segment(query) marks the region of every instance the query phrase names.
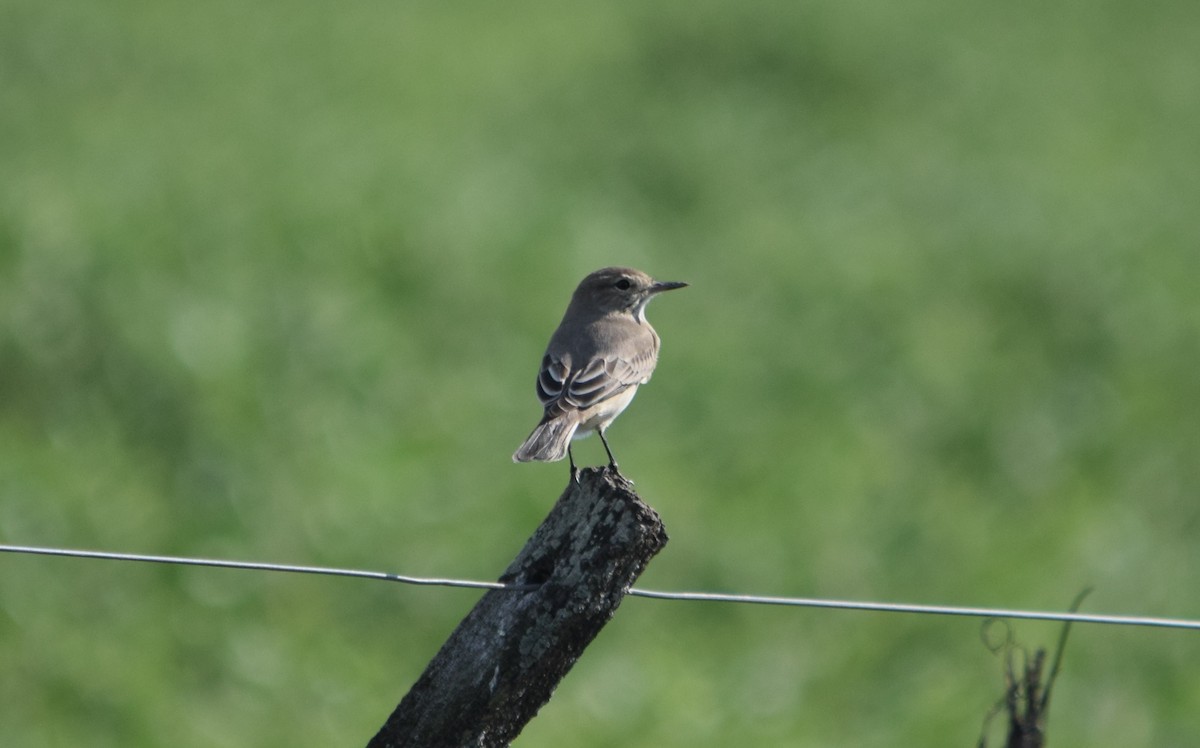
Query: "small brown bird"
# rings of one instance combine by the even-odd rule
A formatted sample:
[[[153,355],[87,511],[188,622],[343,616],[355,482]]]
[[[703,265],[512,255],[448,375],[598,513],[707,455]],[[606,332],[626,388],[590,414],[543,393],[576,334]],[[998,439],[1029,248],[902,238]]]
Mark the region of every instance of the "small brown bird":
[[[517,462],[561,460],[566,455],[570,460],[572,475],[577,471],[570,448],[570,440],[598,432],[613,470],[618,466],[605,437],[605,429],[628,406],[639,386],[649,380],[657,362],[660,338],[645,318],[645,306],[658,293],[687,286],[684,282],[661,282],[634,268],[608,267],[589,274],[577,287],[561,322],[549,341],[537,380],[537,394],[545,412],[539,424],[512,457]]]

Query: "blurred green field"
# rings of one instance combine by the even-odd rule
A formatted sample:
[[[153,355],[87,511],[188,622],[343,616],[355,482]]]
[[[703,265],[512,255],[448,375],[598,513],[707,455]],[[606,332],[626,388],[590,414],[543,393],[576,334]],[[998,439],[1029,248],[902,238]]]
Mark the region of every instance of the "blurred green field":
[[[664,518],[672,539],[641,580],[648,587],[1059,610],[1089,584],[1088,611],[1200,618],[1200,3],[1183,0],[1141,3],[621,2],[603,4],[114,2],[0,3],[0,542],[368,568],[417,575],[494,578],[559,496],[566,465],[512,465],[510,455],[539,417],[532,384],[542,349],[577,279],[601,265],[628,264],[693,285],[649,309],[665,344],[656,377],[609,433],[623,469]],[[0,743],[9,746],[314,746],[366,744],[477,594],[322,578],[27,557],[0,554]],[[979,620],[627,600],[517,746],[972,746],[1002,686],[1001,662],[981,645]],[[1167,747],[1200,745],[1200,637],[1193,633],[1077,626],[1049,715],[1052,744]],[[1017,622],[1013,634],[1028,647],[1053,645],[1057,626]],[[576,449],[586,463],[604,460],[596,439]]]

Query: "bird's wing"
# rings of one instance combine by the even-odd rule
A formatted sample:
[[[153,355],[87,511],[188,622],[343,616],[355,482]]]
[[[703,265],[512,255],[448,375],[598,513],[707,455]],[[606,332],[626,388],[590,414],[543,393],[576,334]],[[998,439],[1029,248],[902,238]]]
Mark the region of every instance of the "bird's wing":
[[[585,410],[633,386],[640,385],[649,379],[655,364],[655,357],[651,355],[641,356],[632,361],[614,356],[592,358],[583,368],[572,368],[570,358],[556,359],[548,355],[543,359],[537,382],[537,394],[544,407],[548,409],[556,406],[565,410]]]

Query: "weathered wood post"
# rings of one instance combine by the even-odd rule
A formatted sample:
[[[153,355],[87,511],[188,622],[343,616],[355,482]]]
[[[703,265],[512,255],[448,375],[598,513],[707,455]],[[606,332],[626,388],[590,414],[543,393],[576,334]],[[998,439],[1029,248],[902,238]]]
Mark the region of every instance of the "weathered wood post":
[[[550,698],[555,688],[614,612],[647,563],[668,541],[658,514],[639,499],[628,480],[610,468],[583,468],[499,580],[516,585],[538,585],[529,591],[490,590],[463,619],[367,748],[507,746]]]

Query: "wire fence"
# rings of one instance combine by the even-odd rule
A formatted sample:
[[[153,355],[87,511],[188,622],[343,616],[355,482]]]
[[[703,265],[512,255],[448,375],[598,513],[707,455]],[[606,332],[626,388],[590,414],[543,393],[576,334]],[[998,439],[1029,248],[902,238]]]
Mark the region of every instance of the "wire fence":
[[[1116,615],[978,607],[968,607],[738,594],[707,592],[672,592],[633,588],[628,591],[629,596],[661,600],[765,605],[924,615],[1037,620],[1088,624],[1200,630],[1200,620],[1195,620],[1132,615]],[[538,589],[539,585],[520,585],[459,579],[418,577],[377,571],[231,560],[125,553],[33,546],[0,545],[0,552],[76,558],[206,567],[345,577],[393,582],[411,585],[527,592]]]

